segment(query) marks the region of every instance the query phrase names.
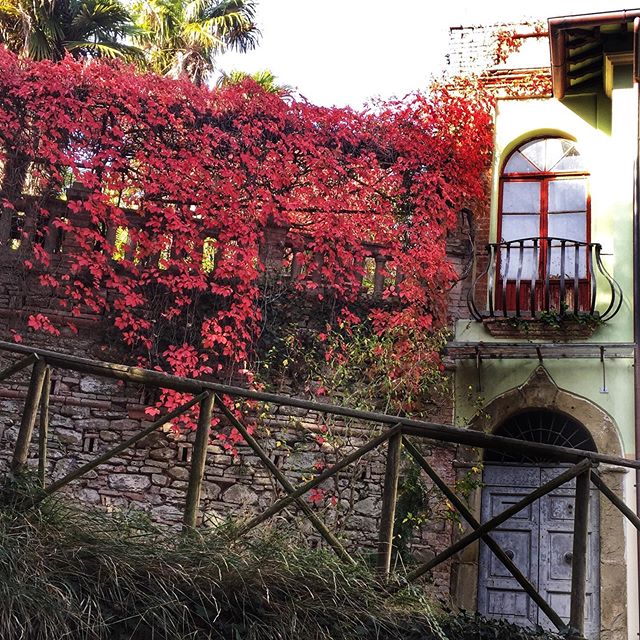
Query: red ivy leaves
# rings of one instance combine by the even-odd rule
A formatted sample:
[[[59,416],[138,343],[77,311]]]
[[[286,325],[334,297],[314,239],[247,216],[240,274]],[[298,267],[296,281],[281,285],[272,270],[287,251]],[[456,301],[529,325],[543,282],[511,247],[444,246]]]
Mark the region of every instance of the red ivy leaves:
[[[399,101],[378,104],[374,111],[316,107],[305,102],[286,102],[250,83],[213,91],[96,61],[85,64],[68,59],[56,64],[23,60],[0,50],[0,160],[10,159],[12,150],[20,148],[39,168],[32,178],[43,194],[59,191],[74,181],[74,188],[67,191],[69,216],[61,218],[44,200],[39,216],[64,233],[63,270],[42,242],[35,242],[28,260],[41,274],[39,283],[54,290],[69,314],[98,313],[109,317],[124,341],[145,362],[187,377],[214,374],[222,369],[244,371],[261,321],[259,279],[265,268],[260,251],[267,227],[284,229],[286,243],[297,250],[302,268],[297,284],[300,289],[316,286],[318,299],[331,300],[343,328],[363,320],[346,309],[359,293],[367,242],[380,246],[389,272],[402,271],[402,281],[386,293],[396,301],[371,315],[376,332],[394,331],[403,354],[411,351],[405,343],[417,332],[431,332],[446,320],[446,295],[455,275],[446,255],[445,239],[456,224],[458,211],[483,197],[491,140],[491,112],[485,97],[469,88],[453,92],[443,87]],[[33,330],[58,331],[43,314],[28,318]],[[182,399],[164,394],[169,409]]]

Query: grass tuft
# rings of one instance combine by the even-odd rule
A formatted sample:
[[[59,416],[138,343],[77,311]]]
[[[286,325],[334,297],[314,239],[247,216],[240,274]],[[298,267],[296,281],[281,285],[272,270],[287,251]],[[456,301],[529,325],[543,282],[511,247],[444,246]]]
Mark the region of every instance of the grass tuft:
[[[4,640],[188,640],[211,639],[238,640],[463,640],[467,638],[543,638],[538,635],[478,635],[478,619],[460,614],[436,613],[421,589],[407,589],[392,599],[387,598],[365,562],[346,567],[330,551],[303,549],[273,529],[257,539],[233,543],[227,526],[208,533],[185,536],[154,526],[143,514],[110,514],[73,508],[68,504],[50,499],[27,511],[8,504],[0,508],[0,637]]]

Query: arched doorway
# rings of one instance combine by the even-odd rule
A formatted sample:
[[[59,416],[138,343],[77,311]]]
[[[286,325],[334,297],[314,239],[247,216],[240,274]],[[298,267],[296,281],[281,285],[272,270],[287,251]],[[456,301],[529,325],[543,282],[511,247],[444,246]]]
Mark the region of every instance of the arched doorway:
[[[570,610],[571,570],[575,480],[545,496],[506,522],[493,533],[494,538],[560,616],[568,622]],[[532,457],[515,450],[507,453],[485,452],[481,513],[483,521],[489,520],[561,472],[564,466],[543,457]],[[479,559],[478,610],[487,617],[503,618],[523,626],[540,626],[553,630],[553,625],[531,600],[496,557],[482,544]],[[574,419],[560,412],[538,408],[518,412],[505,419],[493,433],[522,440],[596,451],[596,446],[590,432]],[[600,623],[599,585],[600,581],[599,499],[595,489],[592,493],[590,513],[589,546],[585,633],[588,640],[599,639]]]

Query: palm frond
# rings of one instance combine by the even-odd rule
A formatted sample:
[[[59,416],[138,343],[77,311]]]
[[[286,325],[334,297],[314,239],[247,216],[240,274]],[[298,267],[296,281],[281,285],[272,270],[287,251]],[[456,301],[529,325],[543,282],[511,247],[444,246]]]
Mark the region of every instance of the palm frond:
[[[28,38],[27,55],[34,60],[43,60],[51,58],[52,48],[50,41],[43,31],[38,30],[31,33],[30,37]]]
[[[206,49],[217,49],[224,46],[224,41],[216,35],[215,29],[207,21],[203,22],[193,22],[184,25],[182,31],[183,39],[191,45]]]
[[[119,58],[134,60],[144,54],[138,47],[122,43],[114,42],[107,40],[103,41],[81,40],[75,41],[66,41],[64,44],[66,49],[73,53],[84,52],[88,52],[96,57]]]
[[[88,35],[102,33],[121,37],[130,34],[134,29],[132,18],[123,6],[116,2],[90,0],[87,2],[83,2],[73,16],[70,25],[69,35],[82,34]]]

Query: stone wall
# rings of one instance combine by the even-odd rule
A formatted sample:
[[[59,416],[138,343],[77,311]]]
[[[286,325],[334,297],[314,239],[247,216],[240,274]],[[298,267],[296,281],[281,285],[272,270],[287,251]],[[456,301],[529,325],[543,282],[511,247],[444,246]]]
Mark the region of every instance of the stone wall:
[[[47,468],[47,483],[58,479],[138,432],[150,423],[145,413],[146,404],[145,391],[140,386],[54,369],[52,373],[51,411]],[[149,436],[135,446],[69,485],[63,492],[75,502],[112,510],[139,510],[147,513],[152,520],[170,526],[179,526],[182,518],[190,465],[193,433],[176,433],[167,428]],[[329,419],[323,415],[290,407],[269,407],[257,431],[261,445],[292,483],[297,484],[317,474],[318,465],[330,465],[379,432],[372,427]],[[201,525],[212,526],[227,518],[258,513],[284,495],[249,447],[240,445],[236,457],[225,451],[222,444],[213,440],[209,447],[201,504]],[[324,486],[325,498],[309,503],[352,550],[373,552],[376,546],[384,471],[385,451],[383,446],[343,472],[336,481],[330,480]],[[17,434],[29,376],[27,371],[0,386],[0,470],[7,471]],[[417,560],[429,557],[445,546],[450,537],[449,525],[435,517],[413,538],[412,551]],[[446,481],[453,483],[452,461],[455,453],[448,447],[425,452]],[[287,509],[276,521],[286,520],[315,544],[320,541],[308,524],[295,510]],[[443,565],[433,577],[438,593],[448,593],[449,569]],[[35,433],[28,464],[34,471],[38,464]],[[16,358],[1,354],[0,368]]]

